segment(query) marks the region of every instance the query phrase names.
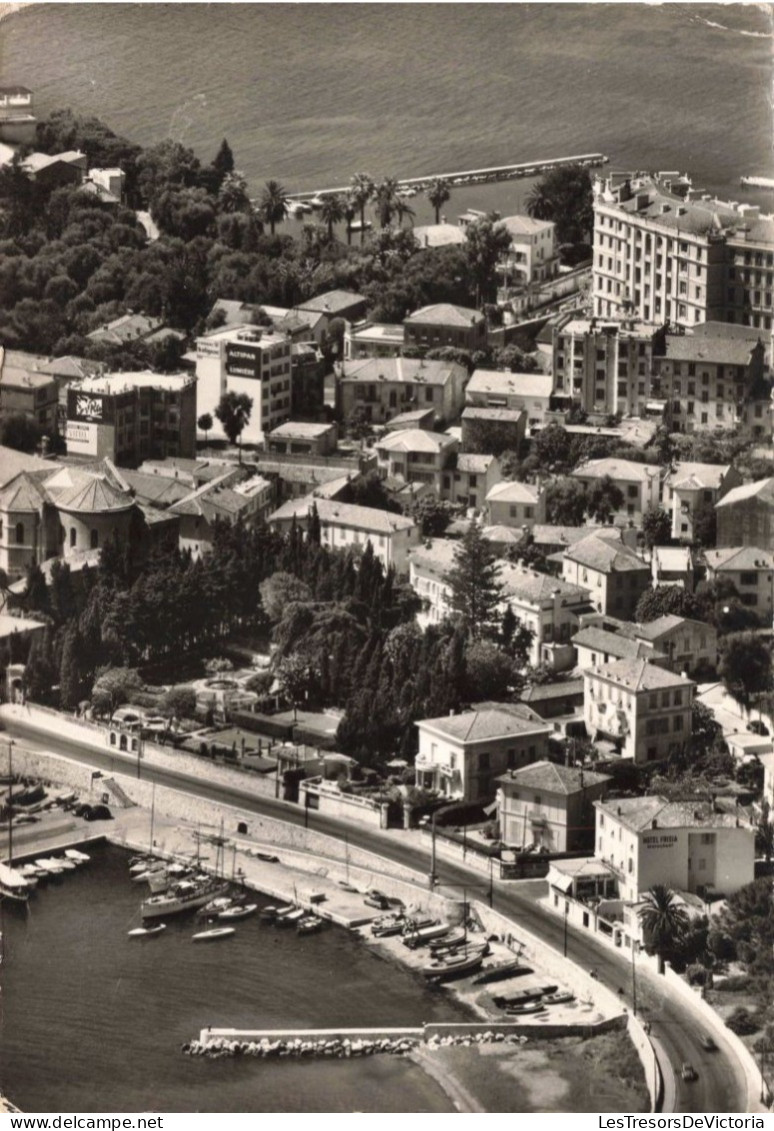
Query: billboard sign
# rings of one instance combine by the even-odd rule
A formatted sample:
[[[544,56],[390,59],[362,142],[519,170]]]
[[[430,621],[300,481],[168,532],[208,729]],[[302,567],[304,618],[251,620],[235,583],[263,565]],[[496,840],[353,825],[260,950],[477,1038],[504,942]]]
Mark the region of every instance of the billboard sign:
[[[234,376],[241,376],[255,379],[259,379],[261,375],[261,350],[250,347],[242,343],[227,343],[226,348],[226,374]]]
[[[98,455],[98,448],[99,426],[95,423],[81,423],[68,420],[65,433],[68,454],[77,454],[94,456]]]

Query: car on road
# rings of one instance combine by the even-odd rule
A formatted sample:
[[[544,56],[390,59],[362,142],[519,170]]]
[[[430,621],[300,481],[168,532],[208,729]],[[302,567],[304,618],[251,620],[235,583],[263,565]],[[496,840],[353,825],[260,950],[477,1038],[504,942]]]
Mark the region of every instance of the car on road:
[[[769,736],[769,729],[762,721],[754,720],[748,724],[748,729],[753,733],[760,736]]]
[[[691,1082],[695,1081],[699,1076],[693,1066],[690,1063],[686,1062],[682,1064],[681,1072],[681,1076],[684,1081]]]
[[[709,1052],[717,1050],[717,1046],[713,1038],[709,1034],[705,1034],[700,1037],[700,1042],[701,1046],[704,1050]]]

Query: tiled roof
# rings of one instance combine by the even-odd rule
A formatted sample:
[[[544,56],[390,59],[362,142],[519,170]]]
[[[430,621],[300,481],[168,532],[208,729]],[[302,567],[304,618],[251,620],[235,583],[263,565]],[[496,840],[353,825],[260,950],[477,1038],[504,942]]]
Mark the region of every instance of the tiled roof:
[[[640,658],[641,659],[625,659],[609,663],[584,674],[607,679],[619,686],[634,691],[647,691],[684,685],[693,686],[691,682],[677,675]]]
[[[132,489],[138,499],[144,502],[163,507],[179,501],[190,493],[191,487],[184,482],[167,476],[145,473],[122,468],[121,475]]]
[[[504,217],[500,222],[508,231],[512,237],[517,237],[521,235],[533,235],[541,231],[555,228],[555,224],[550,221],[537,220],[525,215],[519,215],[515,215]]]
[[[716,508],[733,506],[748,499],[757,498],[762,502],[768,504],[774,504],[774,478],[768,478],[733,488],[720,500],[715,504]]]
[[[413,235],[421,247],[434,247],[449,246],[466,243],[465,231],[457,225],[449,223],[440,223],[413,227]]]
[[[697,620],[672,614],[667,614],[645,623],[636,625],[634,630],[637,637],[645,640],[654,641],[684,626],[691,625],[700,625],[703,630],[712,631],[711,626]]]
[[[485,474],[495,460],[494,455],[487,455],[468,453],[460,453],[457,459],[456,467],[458,471],[469,473]]]
[[[537,504],[539,497],[539,489],[534,485],[516,481],[507,481],[497,484],[491,488],[486,497],[486,502],[521,503],[529,505]]]
[[[767,550],[748,546],[743,547],[734,547],[705,551],[705,558],[708,566],[713,570],[774,570],[774,554]]]
[[[297,306],[299,310],[334,314],[346,310],[352,306],[366,303],[365,297],[359,294],[342,290],[332,290],[305,301]]]
[[[459,542],[448,538],[429,539],[410,551],[410,561],[417,567],[425,570],[442,580],[453,566]]]
[[[25,470],[30,471],[51,469],[52,463],[33,455],[29,455],[4,446],[0,445],[0,487]]]
[[[404,325],[410,325],[415,323],[447,326],[457,328],[466,328],[484,321],[484,315],[475,310],[447,303],[440,303],[427,306],[412,312],[404,321]]]
[[[486,708],[438,718],[420,720],[417,726],[430,728],[462,742],[475,742],[498,738],[524,734],[550,731],[550,725],[525,719],[505,710]]]
[[[660,474],[660,467],[621,459],[609,458],[604,458],[589,461],[577,467],[571,474],[575,477],[586,479],[592,478],[599,479],[608,476],[615,482],[649,482]]]
[[[651,828],[734,827],[738,819],[732,814],[718,811],[712,802],[700,801],[671,801],[657,795],[595,802],[597,809],[636,832],[642,832]]]
[[[541,702],[573,696],[579,696],[583,699],[584,691],[584,683],[582,678],[543,684],[532,684],[522,692],[520,698],[526,703]]]
[[[689,487],[694,487],[717,490],[721,487],[723,479],[730,469],[730,464],[715,464],[682,462],[676,464],[674,469],[667,476],[664,484],[672,488]]]
[[[703,336],[697,338],[690,334],[670,334],[666,336],[665,355],[669,360],[705,362],[745,366],[749,363],[752,350],[755,344],[747,340],[733,337]]]
[[[516,566],[510,563],[504,563],[501,569],[500,580],[504,585],[507,599],[508,595],[531,602],[547,600],[554,596],[580,600],[588,596],[587,590],[552,576]]]
[[[653,558],[659,570],[670,572],[691,572],[693,568],[693,558],[690,548],[684,547],[655,546],[653,550]]]
[[[550,397],[553,387],[553,376],[537,373],[516,373],[507,371],[476,369],[471,377],[466,390],[467,395],[490,393],[499,396],[516,396],[546,398]]]
[[[103,477],[89,477],[87,481],[77,483],[72,487],[57,494],[55,501],[57,508],[70,512],[97,513],[129,509],[135,504],[132,496],[115,488]]]
[[[484,527],[481,532],[483,538],[491,542],[501,544],[518,544],[522,541],[523,535],[522,530],[498,524]]]
[[[398,357],[396,358],[369,358],[345,361],[340,382],[366,382],[376,384],[380,381],[395,383],[441,385],[445,385],[452,379],[452,375],[461,371],[462,367],[451,361],[418,359]]]
[[[327,423],[309,423],[289,421],[278,426],[269,433],[269,439],[280,438],[317,438],[330,432],[332,425]]]
[[[615,534],[594,533],[570,546],[564,553],[564,558],[604,573],[630,571],[642,571],[649,572],[649,566],[629,547],[615,538]]]
[[[6,483],[0,491],[0,510],[5,511],[37,512],[47,498],[44,488],[27,471],[22,471]]]
[[[653,656],[653,650],[645,643],[595,626],[589,626],[580,630],[572,639],[571,643],[576,647],[584,647],[596,650],[619,659],[634,659]]]
[[[611,776],[576,767],[568,767],[544,760],[523,767],[501,776],[496,780],[505,784],[543,790],[553,793],[558,793],[566,796],[579,792],[588,787],[611,781]]]
[[[591,534],[602,528],[591,526],[576,527],[545,524],[535,524],[532,529],[532,536],[535,543],[545,545],[565,545],[570,546],[586,538]]]
[[[365,507],[321,498],[317,499],[308,495],[302,498],[290,500],[268,517],[269,522],[308,516],[311,506],[315,504],[322,525],[338,525],[382,535],[391,535],[395,532],[413,529],[416,525],[412,519],[375,508]]]
[[[516,424],[524,414],[523,410],[498,407],[467,405],[463,411],[461,420],[475,420],[498,421]]]
[[[384,449],[388,451],[395,451],[437,453],[455,443],[454,438],[446,435],[420,429],[408,429],[390,433],[378,441],[375,446],[377,450]]]

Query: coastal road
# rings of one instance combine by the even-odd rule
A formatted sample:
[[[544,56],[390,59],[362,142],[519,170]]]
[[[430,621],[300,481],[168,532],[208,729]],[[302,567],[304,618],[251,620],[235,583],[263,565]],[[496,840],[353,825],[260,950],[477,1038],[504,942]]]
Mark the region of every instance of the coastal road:
[[[679,1000],[670,995],[669,987],[655,975],[635,972],[638,1013],[649,1022],[657,1051],[666,1055],[674,1077],[674,1107],[677,1112],[709,1113],[745,1112],[747,1091],[743,1071],[733,1051],[725,1045],[710,1054],[701,1047],[700,1037],[710,1034],[703,1021]],[[142,779],[201,797],[302,826],[306,815],[297,805],[214,783],[192,775],[153,768],[147,761],[142,764]],[[309,825],[317,831],[343,840],[345,832],[349,843],[427,875],[431,867],[430,853],[412,842],[308,810]],[[534,883],[495,882],[493,890],[494,907],[559,951],[564,949],[565,923],[537,902]],[[567,957],[584,969],[596,969],[600,982],[615,992],[623,989],[622,999],[631,1010],[635,985],[630,961],[590,936],[567,925]],[[39,750],[49,750],[106,772],[128,772],[136,762],[57,738],[42,737],[21,720],[5,720],[9,733],[24,739],[22,745]],[[438,857],[435,870],[442,886],[464,887],[486,902],[490,891],[488,877]],[[680,1078],[680,1067],[687,1060],[698,1072],[698,1079],[690,1084]],[[665,1067],[668,1094],[673,1090]]]

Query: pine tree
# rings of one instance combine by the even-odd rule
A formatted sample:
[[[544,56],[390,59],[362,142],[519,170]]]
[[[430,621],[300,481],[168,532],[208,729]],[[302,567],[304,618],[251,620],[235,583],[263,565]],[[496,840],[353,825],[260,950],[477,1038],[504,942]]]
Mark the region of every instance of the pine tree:
[[[497,630],[499,617],[499,607],[503,599],[503,586],[499,579],[500,566],[491,544],[483,538],[480,526],[472,522],[456,551],[454,565],[445,577],[451,591],[450,602],[453,617],[470,637],[488,636]]]
[[[34,559],[27,568],[26,577],[26,588],[23,600],[25,612],[47,615],[49,611],[49,597],[45,577],[39,565]]]
[[[60,691],[60,706],[66,710],[73,710],[80,702],[82,690],[82,675],[80,665],[80,641],[76,625],[70,625],[66,632],[63,646],[59,677]]]

